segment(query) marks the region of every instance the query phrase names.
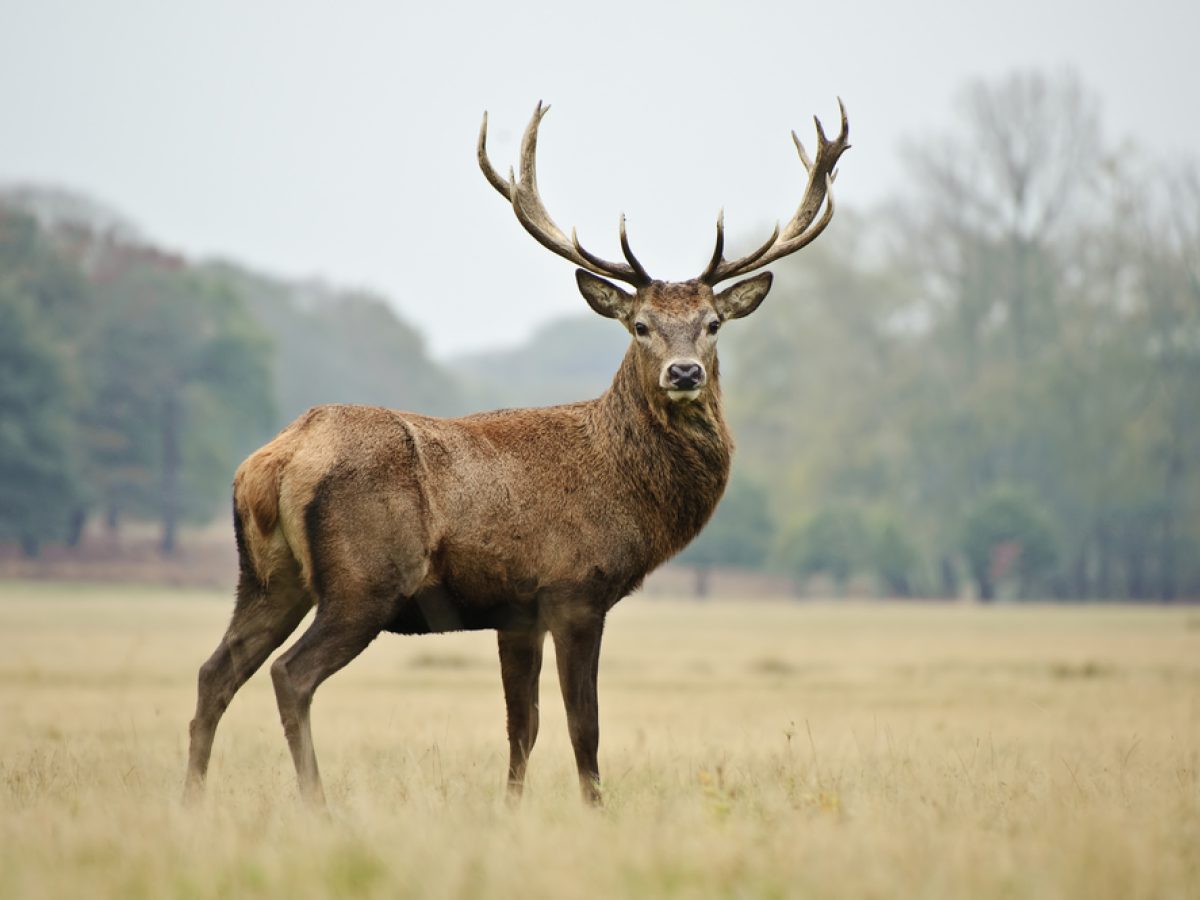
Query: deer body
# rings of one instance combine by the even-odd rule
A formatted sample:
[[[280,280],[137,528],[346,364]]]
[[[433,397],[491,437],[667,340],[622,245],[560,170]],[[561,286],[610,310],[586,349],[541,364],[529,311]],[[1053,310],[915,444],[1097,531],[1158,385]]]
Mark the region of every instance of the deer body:
[[[493,627],[511,617],[535,622],[539,602],[558,593],[581,594],[606,610],[638,586],[645,574],[686,545],[705,523],[723,492],[729,469],[731,444],[715,392],[706,403],[656,411],[639,389],[628,358],[610,390],[597,400],[543,409],[499,411],[446,420],[363,406],[323,406],[309,411],[243,464],[235,480],[235,501],[255,575],[268,583],[278,568],[295,566],[301,584],[319,599],[335,578],[364,580],[395,611],[388,630],[412,633]],[[345,547],[336,536],[354,534]]]
[[[540,104],[522,142],[521,179],[501,180],[485,157],[486,118],[479,142],[479,162],[490,183],[511,202],[519,220],[544,246],[582,265],[576,276],[582,294],[594,311],[625,324],[633,340],[609,390],[596,400],[540,409],[504,410],[447,420],[362,406],[324,406],[311,409],[243,463],[234,479],[234,509],[240,568],[236,607],[225,637],[200,671],[197,709],[192,723],[186,796],[195,797],[203,788],[216,726],[234,694],[315,605],[313,624],[271,667],[279,712],[304,796],[324,802],[308,716],[316,687],[360,653],[382,630],[411,634],[470,629],[497,629],[510,744],[509,787],[518,796],[538,727],[538,685],[545,634],[552,636],[572,744],[584,798],[599,802],[597,680],[601,635],[608,610],[699,533],[719,501],[729,475],[732,442],[722,414],[715,337],[724,321],[753,313],[771,287],[767,272],[715,293],[714,285],[802,247],[818,235],[833,213],[828,191],[837,158],[846,147],[846,120],[836,141],[821,139],[815,164],[796,143],[809,174],[808,190],[794,219],[756,252],[730,263],[724,260],[722,222],[712,260],[698,280],[674,283],[651,280],[629,249],[622,221],[621,242],[627,263],[611,263],[594,256],[559,231],[540,203],[533,164]],[[626,281],[636,289],[630,294],[594,272]]]

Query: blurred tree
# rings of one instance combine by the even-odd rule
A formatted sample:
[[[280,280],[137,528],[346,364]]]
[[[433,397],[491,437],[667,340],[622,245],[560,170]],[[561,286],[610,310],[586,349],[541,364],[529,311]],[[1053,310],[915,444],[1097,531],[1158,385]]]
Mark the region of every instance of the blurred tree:
[[[0,283],[7,292],[8,300],[23,307],[13,315],[27,318],[26,325],[34,332],[32,352],[49,351],[53,359],[53,381],[46,385],[45,406],[31,407],[25,410],[72,423],[66,427],[73,439],[69,447],[70,470],[57,491],[58,497],[72,496],[74,507],[67,516],[66,541],[73,544],[79,539],[90,494],[85,480],[79,470],[84,454],[78,443],[82,436],[76,425],[80,411],[88,403],[89,377],[78,347],[89,326],[93,303],[89,285],[77,266],[48,239],[34,215],[7,202],[7,195],[0,195]],[[36,427],[32,422],[14,419],[9,427]]]
[[[867,561],[869,532],[863,515],[853,507],[839,506],[822,508],[806,521],[784,534],[777,552],[777,557],[781,567],[797,581],[798,586],[813,575],[824,574],[831,578],[839,594],[844,594],[851,575],[862,568]]]
[[[962,505],[980,503],[997,485],[1017,484],[1038,495],[1065,534],[1078,577],[1057,577],[1056,591],[1073,594],[1089,589],[1085,551],[1109,472],[1107,462],[1079,456],[1079,441],[1084,435],[1100,444],[1110,437],[1128,391],[1118,391],[1111,400],[1089,396],[1100,368],[1112,373],[1095,338],[1112,333],[1116,306],[1085,245],[1096,225],[1105,219],[1115,155],[1103,142],[1094,100],[1073,75],[1024,72],[993,83],[975,82],[961,95],[959,127],[950,134],[929,138],[908,153],[913,190],[897,220],[903,257],[923,289],[924,365],[913,383],[906,414],[910,416],[913,486],[947,577],[954,572],[953,556],[962,544],[956,530]]]
[[[35,217],[20,209],[5,204],[0,194],[0,278],[14,291],[35,303],[34,314],[51,330],[51,339],[65,343],[86,331],[92,303],[90,288],[78,266],[47,237]]]
[[[810,246],[801,257],[781,263],[790,270],[779,278],[763,312],[731,326],[723,339],[722,369],[741,460],[749,472],[771,479],[774,518],[783,530],[776,540],[775,564],[801,582],[821,570],[843,589],[853,571],[875,571],[888,591],[911,591],[913,572],[901,573],[911,551],[919,560],[928,530],[927,522],[913,512],[913,490],[905,476],[909,461],[909,439],[902,420],[911,401],[911,386],[925,362],[919,354],[920,323],[912,320],[914,283],[888,261],[880,243],[881,229],[842,210],[830,231],[835,237]],[[858,509],[886,511],[886,517],[906,523],[879,535]]]
[[[768,516],[766,491],[740,473],[735,472],[712,518],[700,534],[678,557],[678,561],[692,566],[696,574],[695,595],[702,598],[708,595],[711,570],[719,566],[758,568],[765,560],[773,532],[772,524]]]
[[[1128,535],[1142,538],[1126,548],[1129,595],[1172,601],[1187,587],[1200,594],[1200,414],[1200,168],[1194,163],[1166,168],[1149,203],[1134,174],[1126,188],[1128,214],[1116,220],[1117,240],[1132,248],[1133,301],[1122,323],[1123,359],[1132,363],[1126,376],[1139,390],[1138,433],[1128,436],[1126,444],[1139,449],[1140,480],[1146,488],[1135,507],[1142,529],[1125,528]]]
[[[491,350],[463,355],[452,362],[454,370],[464,382],[472,409],[539,406],[573,402],[597,396],[608,388],[629,344],[629,334],[618,324],[589,313],[557,319],[540,326],[528,339],[515,348]]]
[[[271,337],[275,350],[271,371],[278,397],[275,427],[281,427],[311,406],[332,402],[361,403],[411,410],[433,415],[461,414],[468,411],[462,388],[449,373],[430,358],[419,332],[398,317],[386,300],[370,293],[338,291],[320,284],[287,282],[272,279],[230,264],[211,264],[201,269],[243,298],[254,322]]]
[[[1016,581],[1018,598],[1029,598],[1039,578],[1048,574],[1057,560],[1057,550],[1047,515],[1033,498],[1007,487],[997,487],[986,493],[972,508],[963,526],[963,550],[978,588],[978,597],[985,602],[995,599],[997,583],[1006,578]]]
[[[870,566],[879,579],[887,594],[896,597],[908,597],[913,596],[921,565],[920,554],[904,525],[890,514],[884,514],[877,517],[871,524],[868,546],[868,556]]]
[[[181,520],[207,520],[228,493],[228,482],[238,461],[270,432],[274,416],[270,375],[270,345],[248,317],[239,298],[217,280],[188,270],[180,261],[143,246],[115,245],[106,248],[95,272],[99,311],[86,349],[96,361],[96,402],[82,417],[92,439],[91,473],[110,522],[115,523],[122,512],[156,516],[162,525],[161,548],[166,555],[174,551]]]
[[[42,541],[67,537],[72,510],[78,505],[80,490],[74,453],[74,434],[70,417],[70,398],[64,375],[64,364],[57,352],[50,331],[37,320],[37,300],[21,293],[8,278],[0,278],[0,540],[18,540],[27,555],[35,555]]]
[[[78,534],[90,507],[100,507],[113,529],[126,516],[158,518],[162,524],[162,549],[172,551],[180,521],[206,519],[225,498],[235,464],[285,420],[274,413],[277,383],[289,418],[315,403],[333,401],[377,403],[446,413],[466,411],[456,384],[427,357],[420,337],[377,296],[276,281],[226,265],[193,266],[142,241],[114,215],[68,191],[0,191],[0,278],[33,304],[31,314],[58,364],[63,407],[73,426],[77,490],[71,492],[78,504],[70,517]],[[270,329],[286,347],[277,358],[263,332]]]
[[[848,505],[904,523],[873,534],[859,568],[872,568],[889,591],[904,592],[902,570],[927,558],[941,575],[941,593],[954,596],[964,545],[962,509],[977,507],[1007,484],[1038,500],[1044,523],[1058,539],[1054,570],[1038,571],[1036,587],[1063,596],[1173,596],[1200,593],[1200,398],[1199,363],[1200,178],[1194,166],[1170,167],[1147,189],[1145,172],[1156,164],[1108,147],[1100,131],[1095,101],[1072,75],[1033,73],[972,85],[962,95],[956,128],[927,138],[909,155],[910,189],[893,216],[867,223],[841,213],[826,238],[798,257],[769,300],[770,313],[750,319],[724,337],[732,418],[748,471],[772,478],[774,510],[792,539],[822,519],[821,511]]]
[[[1057,286],[1070,269],[1053,253],[1058,241],[1095,213],[1092,198],[1109,156],[1101,136],[1096,101],[1071,72],[1052,75],[1027,70],[994,82],[974,81],[959,97],[959,127],[949,134],[928,136],[906,151],[913,196],[898,215],[906,256],[919,266],[937,327],[949,338],[945,350],[955,350],[964,375],[973,374],[985,341],[1022,360],[1054,346],[1058,333],[1055,311]]]

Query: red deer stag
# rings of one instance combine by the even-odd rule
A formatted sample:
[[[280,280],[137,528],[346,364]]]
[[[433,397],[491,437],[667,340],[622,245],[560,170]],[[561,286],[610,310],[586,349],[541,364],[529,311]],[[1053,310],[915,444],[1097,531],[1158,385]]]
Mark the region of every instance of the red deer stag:
[[[186,796],[202,793],[216,726],[237,690],[316,606],[312,625],[271,667],[278,707],[303,797],[319,804],[325,801],[310,729],[310,708],[317,686],[356,657],[382,631],[411,634],[495,628],[507,714],[510,796],[519,797],[538,728],[538,684],[546,632],[553,638],[570,736],[584,800],[599,803],[597,671],[605,615],[654,569],[689,543],[709,519],[726,486],[733,444],[722,413],[715,340],[723,322],[753,313],[768,292],[773,275],[764,272],[715,292],[721,282],[766,266],[814,241],[832,219],[834,167],[849,144],[844,106],[839,135],[827,140],[818,119],[815,160],[792,133],[808,179],[803,199],[791,220],[758,248],[737,260],[725,260],[723,217],[718,218],[715,250],[699,278],[675,283],[653,280],[631,251],[622,216],[619,239],[625,262],[610,262],[593,254],[554,224],[539,195],[534,165],[539,125],[548,108],[539,104],[520,143],[520,176],[500,177],[486,155],[486,114],[478,138],[478,160],[484,174],[536,241],[577,265],[578,288],[593,311],[622,323],[633,339],[609,389],[599,399],[548,408],[496,411],[447,420],[359,405],[327,405],[307,412],[239,466],[234,482],[234,513],[240,569],[234,612],[224,638],[199,671],[198,704],[191,726]],[[632,294],[598,275],[628,284]]]

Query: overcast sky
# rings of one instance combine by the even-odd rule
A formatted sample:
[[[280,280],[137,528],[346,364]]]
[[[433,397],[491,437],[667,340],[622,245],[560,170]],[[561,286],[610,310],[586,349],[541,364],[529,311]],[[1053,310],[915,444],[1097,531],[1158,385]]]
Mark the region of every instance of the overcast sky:
[[[867,209],[897,182],[899,143],[947,126],[955,94],[969,78],[995,78],[1020,67],[1073,68],[1101,99],[1106,131],[1165,154],[1200,156],[1200,4],[1194,0],[945,2],[637,2],[315,3],[281,0],[134,2],[130,0],[0,0],[0,181],[60,184],[86,193],[122,212],[155,241],[195,257],[224,256],[288,277],[318,276],[337,284],[383,291],[425,333],[437,355],[519,340],[546,318],[584,309],[568,264],[536,245],[476,169],[474,149],[481,113],[490,110],[492,158],[501,172],[516,161],[516,143],[539,97],[553,104],[538,145],[540,189],[553,216],[594,252],[617,258],[617,216],[625,211],[634,248],[654,277],[685,278],[698,274],[711,251],[715,215],[724,205],[731,253],[762,240],[774,220],[791,216],[803,185],[788,130],[811,142],[813,113],[834,124],[838,94],[850,110],[854,147],[842,161],[840,201]]]

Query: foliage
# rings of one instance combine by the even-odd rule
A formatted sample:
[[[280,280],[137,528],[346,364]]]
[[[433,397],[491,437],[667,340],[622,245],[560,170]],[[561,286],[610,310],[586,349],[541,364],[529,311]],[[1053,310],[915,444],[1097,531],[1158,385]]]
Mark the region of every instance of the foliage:
[[[868,551],[871,568],[879,579],[886,593],[892,596],[903,597],[912,596],[921,580],[921,561],[918,548],[902,524],[891,516],[883,516],[874,521],[868,541]]]
[[[713,517],[700,534],[678,557],[679,562],[693,566],[697,571],[696,591],[698,595],[706,595],[708,590],[708,574],[711,568],[721,566],[756,568],[762,565],[766,558],[773,532],[767,509],[767,496],[764,489],[735,470]]]
[[[131,243],[69,223],[41,223],[23,211],[0,207],[0,284],[5,285],[6,339],[17,346],[5,356],[9,400],[6,431],[26,436],[14,453],[29,472],[10,466],[0,476],[0,489],[26,498],[5,506],[31,536],[73,536],[89,508],[102,510],[112,527],[126,514],[157,518],[163,524],[163,551],[173,550],[177,525],[184,518],[208,520],[225,496],[233,466],[270,431],[272,402],[267,343],[245,314],[240,299],[214,280],[190,271],[183,261],[145,245]]]
[[[356,402],[410,410],[433,415],[461,414],[469,406],[454,378],[430,359],[421,337],[412,326],[398,318],[383,298],[363,291],[338,291],[317,283],[291,283],[267,277],[230,264],[208,264],[202,270],[241,296],[253,321],[272,338],[274,352],[273,367],[277,404],[275,427],[281,427],[314,404],[338,402]]]
[[[22,539],[30,549],[42,538],[73,537],[89,514],[100,512],[114,530],[127,517],[156,519],[162,525],[162,549],[172,551],[181,521],[206,521],[226,506],[232,471],[245,455],[296,414],[319,402],[342,401],[399,405],[436,413],[461,412],[465,405],[453,380],[428,359],[421,338],[376,296],[282,282],[224,264],[193,265],[135,237],[133,231],[89,201],[61,192],[26,189],[0,195],[0,287],[3,291],[5,389],[0,495],[5,500],[0,539]]]
[[[792,531],[785,534],[777,557],[785,571],[801,581],[817,574],[825,574],[833,580],[840,593],[844,592],[850,576],[862,566],[866,559],[867,527],[862,514],[855,508],[842,506],[822,508]]]
[[[68,414],[69,402],[63,363],[49,334],[36,318],[36,301],[20,292],[11,282],[0,281],[0,540],[18,540],[29,554],[35,553],[41,541],[66,537],[71,513],[81,494],[72,453],[73,424]]]
[[[775,520],[793,543],[819,524],[820,552],[793,545],[788,557],[793,570],[874,571],[889,592],[904,593],[905,570],[939,594],[956,595],[958,570],[981,571],[965,554],[964,510],[979,509],[998,491],[1013,489],[1038,501],[1040,523],[1054,535],[1055,557],[1018,579],[1017,591],[1080,597],[1200,597],[1200,266],[1200,175],[1194,165],[1161,165],[1126,152],[1119,157],[1104,140],[1094,102],[1073,77],[1023,73],[964,90],[957,127],[945,135],[929,135],[908,155],[909,189],[888,214],[869,222],[840,213],[826,237],[793,261],[760,314],[729,330],[725,342],[731,414],[750,473],[770,472],[780,489],[772,495]],[[889,540],[867,538],[871,553],[834,552],[828,510],[850,506],[893,519]],[[1143,174],[1156,164],[1164,171],[1149,190]],[[926,584],[924,572],[936,572],[939,585]]]
[[[1018,597],[1028,597],[1036,579],[1050,571],[1057,559],[1057,550],[1048,517],[1033,497],[1000,485],[979,499],[968,515],[962,529],[964,553],[982,600],[994,600],[997,582],[1008,577],[1018,582]]]
[[[206,522],[223,503],[232,470],[248,451],[269,434],[273,412],[266,338],[254,328],[238,298],[220,284],[151,249],[138,246],[100,244],[93,252],[97,312],[83,350],[93,365],[95,399],[81,417],[92,440],[88,476],[110,521],[122,514],[153,516],[163,524],[163,551],[173,551],[178,524],[186,518]]]
[[[467,354],[454,360],[454,367],[464,381],[472,408],[539,406],[573,402],[598,395],[608,387],[629,343],[629,335],[618,323],[592,315],[561,318],[539,327],[529,339],[516,348]]]

